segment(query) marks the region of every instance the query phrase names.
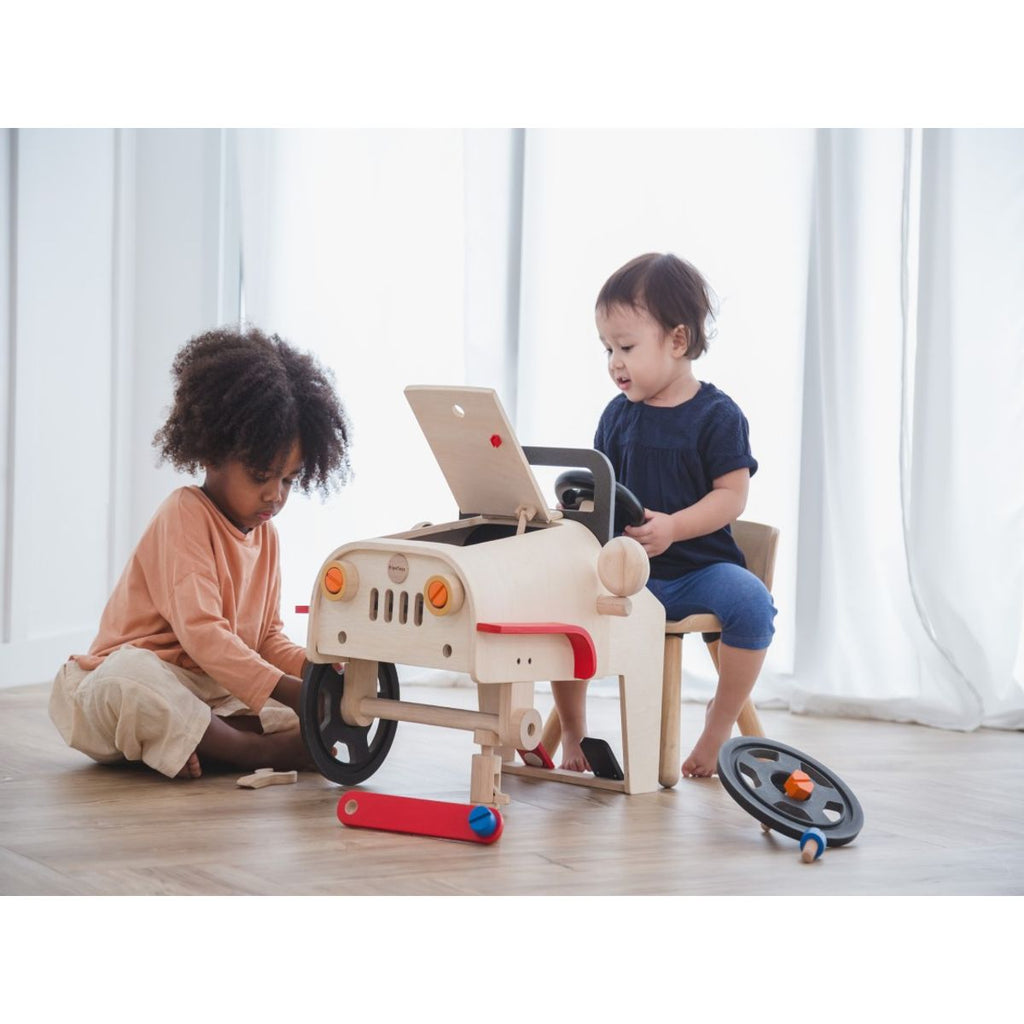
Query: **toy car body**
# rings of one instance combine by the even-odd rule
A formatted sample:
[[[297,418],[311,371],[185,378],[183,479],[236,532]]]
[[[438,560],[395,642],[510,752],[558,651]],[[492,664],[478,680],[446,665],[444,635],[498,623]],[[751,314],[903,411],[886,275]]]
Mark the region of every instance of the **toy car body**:
[[[570,514],[548,508],[525,455],[493,390],[480,388],[409,387],[405,393],[458,504],[461,516],[455,521],[342,545],[330,553],[317,575],[310,606],[306,657],[316,665],[345,662],[344,684],[331,690],[345,724],[366,729],[376,719],[417,721],[471,730],[482,751],[473,758],[471,801],[496,805],[507,801],[499,786],[502,770],[637,793],[657,789],[664,609],[646,589],[646,557],[633,540],[611,537],[610,488],[603,490],[593,512]],[[625,778],[619,783],[586,774],[516,765],[515,751],[535,749],[540,738],[540,717],[532,703],[536,681],[619,676]],[[478,685],[479,711],[440,708],[380,695],[378,666],[385,661],[465,673]],[[586,459],[611,478],[611,467],[600,453],[528,448],[537,464],[572,465]],[[641,552],[644,569],[640,571],[631,544]],[[304,722],[304,730],[315,731],[317,722]]]

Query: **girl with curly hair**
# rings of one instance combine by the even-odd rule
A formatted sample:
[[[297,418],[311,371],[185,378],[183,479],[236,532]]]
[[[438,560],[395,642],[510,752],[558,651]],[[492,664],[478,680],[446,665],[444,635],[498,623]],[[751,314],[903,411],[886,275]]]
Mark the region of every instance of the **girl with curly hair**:
[[[297,720],[305,651],[285,637],[281,618],[278,535],[272,522],[294,489],[325,495],[348,479],[350,427],[329,371],[279,337],[251,328],[225,328],[196,336],[179,351],[173,362],[174,398],[169,417],[153,438],[161,459],[183,472],[203,474],[203,484],[179,487],[161,505],[141,537],[109,599],[89,652],[71,657],[56,675],[49,705],[50,716],[68,744],[101,763],[141,761],[169,778],[196,778],[207,767],[290,770],[311,767]]]

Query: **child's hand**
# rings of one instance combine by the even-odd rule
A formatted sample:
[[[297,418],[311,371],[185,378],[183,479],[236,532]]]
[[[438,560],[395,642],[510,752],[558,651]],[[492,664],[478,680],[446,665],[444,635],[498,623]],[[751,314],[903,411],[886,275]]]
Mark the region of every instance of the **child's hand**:
[[[626,535],[638,541],[651,559],[664,552],[675,541],[674,526],[671,516],[667,514],[644,509],[646,518],[644,523],[638,527],[627,526],[624,531]]]

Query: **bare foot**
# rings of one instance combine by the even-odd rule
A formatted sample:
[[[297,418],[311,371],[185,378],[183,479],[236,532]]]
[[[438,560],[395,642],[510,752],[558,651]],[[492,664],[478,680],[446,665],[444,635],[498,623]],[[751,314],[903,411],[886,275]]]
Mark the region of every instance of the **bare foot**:
[[[590,771],[590,766],[582,751],[580,743],[581,737],[563,735],[561,744],[562,758],[559,768],[579,772]]]
[[[717,772],[717,760],[720,747],[729,739],[732,729],[732,722],[721,723],[717,721],[713,713],[714,700],[712,699],[707,706],[704,729],[696,744],[682,765],[681,774],[686,777],[708,778]]]
[[[201,764],[197,753],[193,752],[189,757],[185,764],[174,778],[199,778],[202,774]]]
[[[210,726],[200,742],[196,752],[204,759],[225,769],[244,769],[271,768],[277,771],[300,770],[315,770],[315,766],[302,740],[299,725],[272,733],[253,732],[236,728],[225,720],[212,715]]]
[[[581,749],[581,741],[587,734],[586,707],[586,698],[587,682],[583,680],[560,680],[551,683],[553,697],[561,725],[561,761],[559,768],[579,772],[588,771],[590,766]]]
[[[318,770],[302,739],[299,726],[277,732],[260,735],[262,749],[265,754],[265,763],[259,767],[271,767],[277,771],[297,770],[302,771],[313,771]]]

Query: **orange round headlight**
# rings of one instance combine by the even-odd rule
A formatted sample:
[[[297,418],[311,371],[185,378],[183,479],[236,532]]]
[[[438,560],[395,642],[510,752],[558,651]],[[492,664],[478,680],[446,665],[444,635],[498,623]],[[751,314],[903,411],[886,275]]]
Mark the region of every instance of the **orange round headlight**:
[[[325,574],[324,581],[324,585],[328,592],[335,596],[343,591],[345,583],[344,573],[339,566],[330,566]]]
[[[448,588],[443,580],[435,578],[428,585],[426,589],[426,596],[428,601],[431,606],[437,609],[443,609],[449,602],[450,593]]]
[[[354,596],[358,588],[358,573],[354,565],[346,561],[334,561],[327,564],[322,572],[321,583],[324,596],[331,600],[348,600]]]
[[[459,610],[463,604],[464,592],[459,580],[439,575],[433,575],[427,580],[423,589],[424,603],[431,613],[438,616],[451,614]]]

